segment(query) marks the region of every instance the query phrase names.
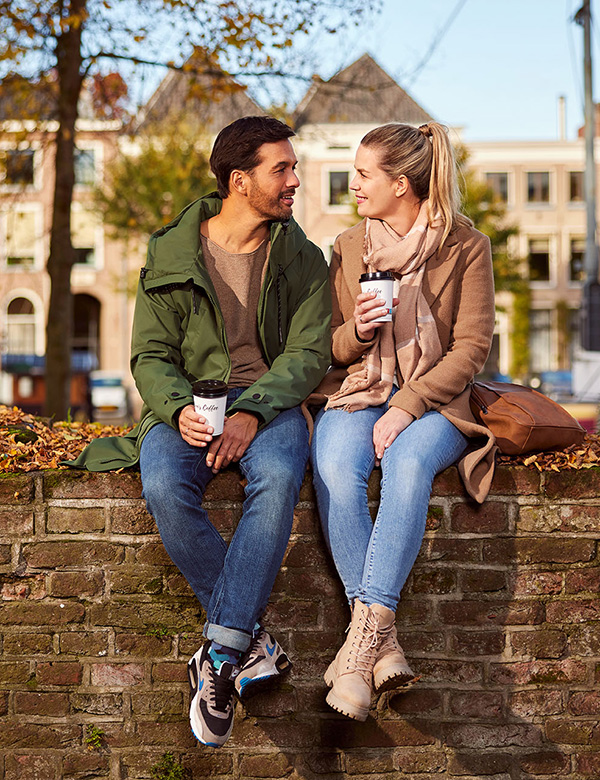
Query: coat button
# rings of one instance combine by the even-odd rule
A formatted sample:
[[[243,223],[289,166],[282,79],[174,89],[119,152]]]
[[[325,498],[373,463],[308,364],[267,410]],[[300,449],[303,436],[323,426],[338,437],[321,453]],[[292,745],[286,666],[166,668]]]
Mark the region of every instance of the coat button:
[[[172,392],[172,394],[171,394],[173,398],[177,398],[181,396],[180,395],[178,392]]]
[[[256,393],[252,395],[252,398],[257,400],[260,399],[260,394]]]

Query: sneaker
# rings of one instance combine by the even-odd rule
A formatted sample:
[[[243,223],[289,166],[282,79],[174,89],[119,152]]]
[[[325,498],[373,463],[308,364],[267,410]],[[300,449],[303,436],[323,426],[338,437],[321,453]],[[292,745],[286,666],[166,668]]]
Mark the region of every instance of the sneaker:
[[[235,687],[240,698],[246,698],[259,690],[267,682],[275,677],[285,675],[291,670],[292,664],[284,650],[273,636],[261,627],[255,636],[242,660],[239,674],[235,679]]]
[[[191,689],[190,722],[192,731],[200,743],[214,747],[220,747],[226,742],[232,732],[234,712],[234,682],[240,668],[229,663],[222,663],[218,671],[214,667],[208,654],[210,643],[205,643],[188,662],[188,675]]]

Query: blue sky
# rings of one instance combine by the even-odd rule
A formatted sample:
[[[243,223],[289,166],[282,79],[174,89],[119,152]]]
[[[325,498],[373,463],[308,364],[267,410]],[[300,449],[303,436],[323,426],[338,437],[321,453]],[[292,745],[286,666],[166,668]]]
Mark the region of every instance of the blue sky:
[[[368,29],[349,33],[343,47],[333,47],[344,52],[343,56],[328,57],[321,75],[328,77],[339,68],[350,63],[366,50],[426,109],[440,121],[465,127],[465,137],[470,140],[495,139],[551,139],[557,137],[557,96],[566,95],[568,137],[573,138],[583,121],[583,99],[582,28],[569,20],[581,5],[581,0],[384,0],[382,13],[373,19]],[[592,0],[592,14],[598,13],[593,32],[593,56],[595,60],[594,95],[598,95],[600,52],[600,0]],[[446,29],[441,41],[418,73],[414,73],[438,33]],[[450,25],[445,24],[457,8],[459,12]]]

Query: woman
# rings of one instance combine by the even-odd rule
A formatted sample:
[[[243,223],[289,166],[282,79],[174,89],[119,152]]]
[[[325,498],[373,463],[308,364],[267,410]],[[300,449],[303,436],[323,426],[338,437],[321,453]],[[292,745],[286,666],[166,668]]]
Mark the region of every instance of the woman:
[[[319,389],[329,399],[316,418],[312,449],[315,488],[324,532],[353,613],[346,640],[326,673],[329,705],[353,719],[366,720],[372,693],[404,685],[415,679],[396,640],[395,609],[422,542],[433,477],[456,461],[468,491],[478,502],[485,499],[493,473],[494,440],[489,431],[476,424],[469,407],[469,383],[486,362],[494,327],[494,296],[490,243],[459,211],[456,167],[446,128],[432,121],[420,128],[392,123],[369,132],[362,140],[355,158],[356,174],[351,183],[363,221],[337,237],[331,264],[333,296],[333,366]],[[360,291],[359,275],[374,270],[394,272],[393,322],[376,322],[386,311],[381,298]],[[374,523],[367,502],[367,482],[376,462],[382,469],[380,505]]]

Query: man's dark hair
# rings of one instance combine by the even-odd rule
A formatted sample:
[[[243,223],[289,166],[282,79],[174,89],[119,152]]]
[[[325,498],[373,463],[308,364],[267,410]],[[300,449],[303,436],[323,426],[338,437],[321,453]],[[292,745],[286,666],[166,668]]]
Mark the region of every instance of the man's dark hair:
[[[220,131],[215,141],[210,158],[210,167],[216,179],[219,194],[224,200],[229,194],[229,180],[232,170],[239,170],[249,173],[259,164],[259,149],[263,144],[281,141],[295,135],[294,131],[286,124],[270,116],[249,116],[238,119]]]

